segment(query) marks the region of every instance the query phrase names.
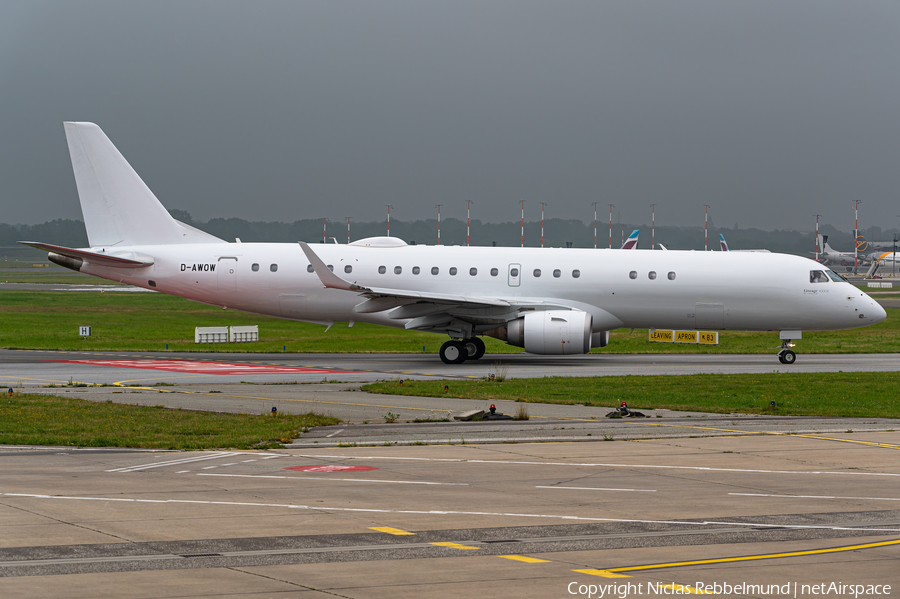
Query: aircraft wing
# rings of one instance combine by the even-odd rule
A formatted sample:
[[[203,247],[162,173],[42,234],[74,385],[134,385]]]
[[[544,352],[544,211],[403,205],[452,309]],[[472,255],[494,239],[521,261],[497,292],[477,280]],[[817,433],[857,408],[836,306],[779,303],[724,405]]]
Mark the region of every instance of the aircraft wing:
[[[470,304],[480,306],[488,306],[509,307],[511,303],[500,299],[477,297],[390,288],[366,287],[348,281],[332,272],[306,242],[298,242],[313,266],[315,272],[325,287],[358,292],[372,299],[383,298],[395,298],[399,300],[412,300],[408,302],[395,302],[394,306],[423,300],[435,303],[458,305],[463,304]],[[380,310],[390,307],[391,302],[381,302],[386,306]],[[375,303],[370,307],[375,307]]]
[[[137,267],[150,266],[155,263],[151,257],[135,255],[132,251],[122,255],[114,255],[70,248],[45,243],[21,241],[19,243],[50,252],[71,258],[86,260],[91,263],[96,265],[116,267]]]
[[[412,318],[424,314],[441,312],[456,313],[463,311],[476,311],[485,317],[489,314],[513,313],[522,308],[557,309],[572,309],[567,306],[538,301],[518,301],[499,298],[437,293],[433,292],[377,287],[366,287],[346,280],[331,271],[306,242],[298,242],[313,266],[315,272],[325,287],[357,292],[368,299],[355,307],[354,311],[358,313],[367,313],[378,312],[395,308],[402,308],[397,312],[392,314],[392,318]]]

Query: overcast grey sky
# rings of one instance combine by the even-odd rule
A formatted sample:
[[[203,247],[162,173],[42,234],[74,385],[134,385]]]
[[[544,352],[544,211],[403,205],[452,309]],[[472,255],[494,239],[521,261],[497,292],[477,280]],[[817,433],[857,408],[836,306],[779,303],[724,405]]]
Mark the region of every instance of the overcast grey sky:
[[[526,200],[526,220],[536,220],[544,200],[548,217],[592,219],[595,200],[604,223],[610,202],[625,223],[647,223],[655,202],[657,224],[702,225],[704,203],[716,225],[812,230],[816,213],[841,230],[852,230],[852,198],[860,199],[860,226],[898,227],[900,175],[900,1],[801,0],[467,1],[158,1],[153,2],[1,0],[0,9],[0,222],[32,224],[56,218],[81,218],[62,126],[64,119],[97,122],[167,207],[185,209],[201,220],[222,217],[288,221],[316,217],[382,220],[389,202],[396,220],[433,219],[439,202],[444,216],[465,217],[465,200],[473,200],[473,217],[495,222],[519,219],[519,199]]]

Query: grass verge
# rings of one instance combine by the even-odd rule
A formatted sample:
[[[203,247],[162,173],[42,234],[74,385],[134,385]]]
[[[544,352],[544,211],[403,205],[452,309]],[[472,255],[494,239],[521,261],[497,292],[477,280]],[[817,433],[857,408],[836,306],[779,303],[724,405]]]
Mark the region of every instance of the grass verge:
[[[130,293],[3,291],[0,295],[0,347],[10,349],[130,351],[165,351],[204,352],[420,353],[436,354],[446,336],[357,322],[352,329],[339,322],[325,334],[325,326],[225,310],[157,293]],[[649,342],[647,329],[630,330],[621,329],[612,332],[609,346],[592,353],[634,354],[763,353],[774,354],[780,342],[776,333],[727,331],[720,334],[720,346],[706,346]],[[854,330],[805,333],[798,345],[800,353],[891,353],[900,351],[900,310],[888,309],[888,319],[877,325]],[[194,344],[195,326],[236,326],[254,324],[260,327],[260,343]],[[523,350],[485,336],[488,354],[519,353]],[[83,339],[77,335],[78,327],[92,325],[92,337]]]
[[[33,394],[15,394],[0,398],[0,444],[29,445],[54,445],[88,447],[117,447],[194,450],[220,448],[247,449],[269,449],[282,447],[310,427],[339,423],[338,419],[314,414],[273,416],[185,411],[160,407],[146,407]]]
[[[625,400],[634,409],[661,409],[723,413],[740,413],[815,416],[900,418],[900,402],[894,390],[900,382],[900,372],[880,373],[785,373],[730,375],[633,376],[587,377],[549,377],[533,379],[509,379],[503,382],[475,381],[422,381],[406,380],[402,386],[396,381],[384,381],[363,386],[363,390],[375,393],[562,404],[615,407]],[[444,392],[445,383],[450,389]]]

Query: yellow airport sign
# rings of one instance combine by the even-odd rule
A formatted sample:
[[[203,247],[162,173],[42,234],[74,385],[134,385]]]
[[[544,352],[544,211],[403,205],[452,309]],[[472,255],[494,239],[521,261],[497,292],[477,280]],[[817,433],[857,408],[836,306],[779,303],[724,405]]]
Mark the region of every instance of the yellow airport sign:
[[[698,343],[703,344],[713,344],[718,345],[718,332],[698,332]]]
[[[675,331],[675,343],[698,343],[698,331]]]
[[[649,341],[654,342],[680,343],[709,344],[718,345],[718,332],[687,331],[667,330],[655,330],[651,329],[649,333]]]
[[[649,340],[652,342],[674,342],[674,331],[670,330],[655,330],[651,329],[649,335]]]

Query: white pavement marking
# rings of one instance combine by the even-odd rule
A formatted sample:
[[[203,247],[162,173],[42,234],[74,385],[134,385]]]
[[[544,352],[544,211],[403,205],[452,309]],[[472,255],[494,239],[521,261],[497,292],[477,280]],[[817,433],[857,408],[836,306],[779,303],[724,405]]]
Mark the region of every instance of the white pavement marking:
[[[450,483],[438,482],[416,481],[367,479],[349,479],[325,477],[305,476],[294,476],[260,475],[227,474],[207,473],[198,473],[197,476],[210,476],[229,477],[252,478],[285,479],[307,480],[330,481],[363,482],[410,484],[457,486],[470,486],[466,483]]]
[[[130,466],[105,471],[107,472],[131,472],[172,465],[180,465],[195,462],[229,457],[241,454],[237,452],[226,452],[209,455],[196,456],[174,460],[140,465],[134,466]]]
[[[804,471],[720,468],[693,466],[626,464],[600,463],[550,462],[499,460],[489,460],[445,458],[433,458],[369,456],[330,455],[297,454],[292,457],[319,459],[323,458],[349,460],[385,460],[463,463],[482,464],[562,466],[649,469],[662,469],[691,470],[717,472],[752,473],[802,475],[840,475],[900,477],[900,473],[891,473],[848,471]]]
[[[191,472],[188,470],[183,470],[181,471],[176,472],[176,474]]]
[[[799,498],[830,499],[868,500],[887,501],[900,501],[900,498],[859,497],[831,496],[788,495],[770,494],[730,493],[729,495],[741,496],[760,497],[789,498]]]
[[[326,438],[331,438],[344,430],[346,429],[340,429],[328,435],[326,435]]]
[[[656,490],[640,489],[605,488],[581,487],[548,486],[537,486],[534,488],[551,489],[583,490],[596,491],[610,491],[633,492],[657,492]]]
[[[377,513],[427,515],[510,517],[556,519],[580,521],[665,524],[690,525],[701,527],[714,525],[718,526],[784,528],[803,530],[827,530],[888,532],[895,533],[900,532],[900,528],[880,528],[819,525],[799,525],[744,522],[700,521],[625,519],[565,515],[441,510],[400,510],[376,508],[354,508],[269,503],[212,501],[177,499],[146,499],[99,497],[83,497],[39,494],[9,493],[0,493],[0,496],[55,500],[98,501],[132,503],[208,505],[254,507],[281,508],[329,512]]]

